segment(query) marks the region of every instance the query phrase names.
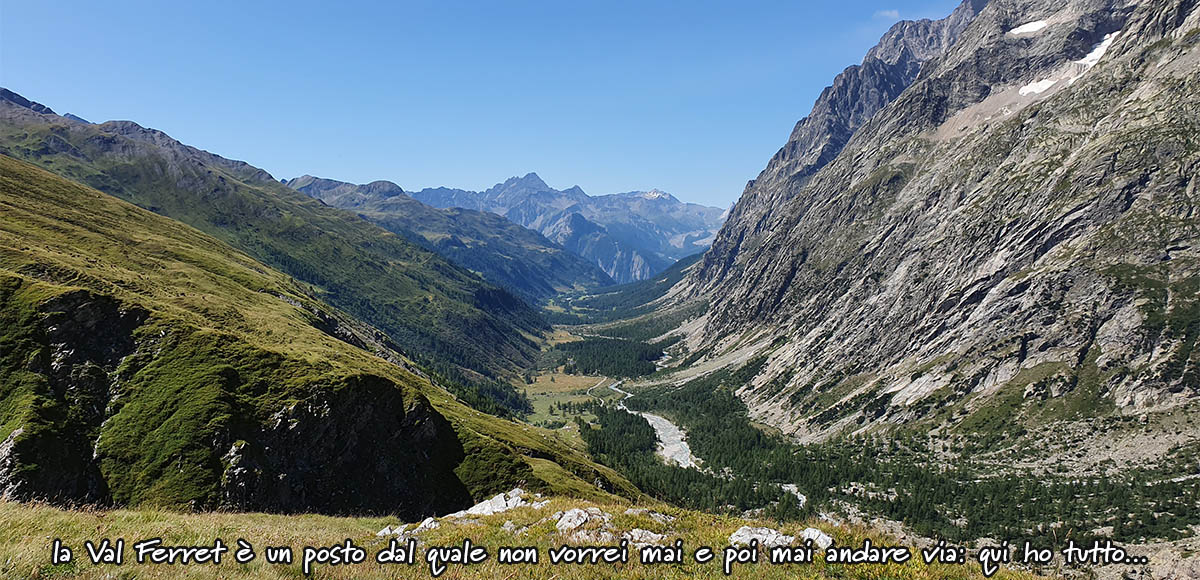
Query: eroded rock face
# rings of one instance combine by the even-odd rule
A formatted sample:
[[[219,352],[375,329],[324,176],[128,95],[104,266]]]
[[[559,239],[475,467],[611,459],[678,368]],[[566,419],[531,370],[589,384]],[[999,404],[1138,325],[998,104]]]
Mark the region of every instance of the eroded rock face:
[[[59,295],[45,302],[25,321],[6,321],[25,329],[26,339],[36,346],[25,368],[37,378],[27,384],[36,403],[29,411],[35,421],[45,423],[35,428],[17,428],[11,432],[0,446],[0,493],[19,499],[102,503],[108,501],[108,489],[93,455],[93,444],[112,401],[121,391],[117,367],[135,348],[134,332],[149,316],[145,310],[128,307],[109,297],[78,289]],[[20,284],[14,280],[0,292],[0,308],[16,309],[6,301]]]
[[[312,511],[327,513],[395,513],[412,516],[445,512],[471,503],[469,493],[452,471],[464,455],[448,421],[433,410],[422,396],[408,397],[391,382],[378,377],[360,376],[334,388],[334,394],[316,393],[314,397],[280,411],[263,428],[245,437],[250,443],[228,462],[223,485],[224,503],[238,509],[291,512]]]
[[[727,348],[734,338],[752,336],[766,346],[779,337],[754,380],[739,392],[754,416],[810,440],[883,422],[922,422],[936,409],[950,407],[959,421],[1011,391],[1031,409],[1041,401],[1069,399],[1075,408],[1140,412],[1179,405],[1200,395],[1196,348],[1200,262],[1195,191],[1200,155],[1186,137],[1198,129],[1197,75],[1195,38],[1184,34],[1200,23],[1196,6],[1178,1],[1068,0],[992,0],[984,8],[969,2],[955,14],[979,10],[959,33],[922,43],[930,51],[907,87],[876,110],[860,109],[838,127],[857,127],[843,149],[827,160],[833,133],[808,130],[839,109],[840,79],[742,197],[707,256],[683,286],[712,305],[704,328],[692,336],[692,347]],[[816,405],[818,396],[833,392],[836,405]]]

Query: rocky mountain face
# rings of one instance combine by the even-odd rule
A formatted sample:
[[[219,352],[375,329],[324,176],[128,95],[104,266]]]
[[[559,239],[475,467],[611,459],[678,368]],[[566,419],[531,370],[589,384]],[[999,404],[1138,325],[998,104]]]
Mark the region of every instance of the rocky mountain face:
[[[56,115],[48,109],[8,92],[0,96],[0,151],[199,229],[304,282],[334,305],[381,329],[406,354],[462,383],[499,385],[532,363],[538,349],[529,337],[547,328],[540,315],[516,296],[414,244],[348,212],[325,205],[279,183],[265,171],[244,162],[231,160],[182,144],[164,133],[123,120],[93,125]],[[510,388],[493,389],[503,405],[520,407],[520,397]]]
[[[894,25],[866,55],[861,64],[848,67],[819,96],[810,114],[796,124],[787,142],[773,157],[758,178],[747,186],[741,198],[730,212],[735,222],[761,221],[766,219],[765,213],[787,201],[804,181],[835,158],[858,129],[913,83],[925,62],[938,56],[952,45],[985,4],[986,0],[965,1],[949,16],[940,20],[901,21]]]
[[[596,264],[617,282],[622,283],[645,279],[663,270],[679,259],[702,251],[708,247],[725,216],[721,209],[681,202],[669,194],[656,190],[589,197],[579,186],[556,191],[532,172],[522,177],[513,177],[483,192],[474,192],[445,188],[425,189],[411,194],[415,199],[436,207],[459,207],[496,213],[516,223],[539,232],[551,240]]]
[[[534,302],[565,292],[590,290],[614,284],[613,280],[597,266],[538,233],[490,212],[458,208],[438,209],[415,200],[394,183],[381,181],[360,185],[302,175],[285,183],[289,186],[335,207],[348,210],[386,229],[437,253],[465,268],[478,272],[486,279]]]
[[[1200,7],[1185,0],[993,0],[963,3],[946,21],[897,24],[859,66],[841,74],[757,179],[751,182],[698,269],[676,290],[710,302],[707,317],[690,332],[689,346],[716,361],[766,356],[758,375],[738,391],[754,416],[808,440],[901,424],[1000,445],[1034,445],[1051,425],[1143,414],[1154,416],[1192,405],[1200,393],[1200,262],[1196,188],[1200,153]]]

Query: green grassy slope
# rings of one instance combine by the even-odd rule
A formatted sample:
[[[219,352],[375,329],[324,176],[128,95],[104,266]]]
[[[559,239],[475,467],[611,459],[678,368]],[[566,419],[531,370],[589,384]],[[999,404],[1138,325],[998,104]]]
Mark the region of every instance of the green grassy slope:
[[[262,170],[183,145],[163,134],[126,121],[92,125],[30,110],[0,97],[0,151],[199,229],[306,283],[326,301],[381,329],[412,358],[460,381],[496,385],[531,363],[537,349],[535,340],[545,326],[538,313],[511,294],[489,284],[440,257],[351,214],[324,205],[278,183]],[[512,407],[521,401],[507,400]]]
[[[205,233],[5,156],[0,156],[0,485],[13,496],[206,509],[217,507],[279,511],[423,514],[447,510],[522,482],[529,488],[605,497],[592,482],[626,495],[638,494],[622,477],[591,462],[584,453],[557,434],[512,423],[470,409],[402,359],[393,363],[349,343],[362,341],[330,327],[329,320],[348,319],[305,294],[305,287]]]

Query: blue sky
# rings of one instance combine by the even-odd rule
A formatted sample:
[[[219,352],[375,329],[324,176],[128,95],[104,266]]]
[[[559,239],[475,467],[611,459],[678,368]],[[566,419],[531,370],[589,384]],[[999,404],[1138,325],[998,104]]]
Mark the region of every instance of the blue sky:
[[[309,174],[355,182],[388,179],[408,189],[442,185],[480,190],[508,177],[534,171],[555,188],[579,185],[592,195],[658,187],[686,200],[724,206],[738,198],[747,180],[755,177],[834,75],[861,57],[898,18],[941,18],[955,7],[957,0],[849,1],[632,2],[538,1],[306,2],[0,1],[0,84],[63,113],[72,112],[94,122],[126,118],[162,130],[185,143],[262,167],[280,179]]]

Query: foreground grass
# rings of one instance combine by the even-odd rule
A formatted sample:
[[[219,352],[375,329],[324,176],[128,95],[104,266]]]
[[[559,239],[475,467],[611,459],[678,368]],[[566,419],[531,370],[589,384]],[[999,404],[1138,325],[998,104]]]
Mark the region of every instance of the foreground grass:
[[[543,509],[521,508],[463,524],[447,523],[422,535],[415,565],[381,565],[374,561],[375,552],[388,545],[388,539],[374,536],[382,527],[398,523],[394,518],[343,518],[309,515],[276,515],[245,513],[178,513],[143,510],[65,510],[43,505],[0,502],[0,578],[59,578],[102,579],[117,578],[280,579],[304,577],[300,562],[302,546],[333,546],[350,540],[367,551],[364,563],[344,566],[315,565],[312,579],[386,578],[431,578],[423,553],[427,546],[461,546],[466,539],[487,549],[490,557],[483,563],[464,566],[451,564],[440,579],[490,578],[579,579],[590,578],[724,578],[720,554],[732,532],[751,521],[692,512],[657,505],[648,507],[679,518],[665,525],[645,515],[626,515],[627,503],[591,504],[559,497]],[[615,533],[637,528],[668,534],[668,544],[682,538],[686,564],[642,565],[636,548],[630,547],[630,563],[586,565],[550,565],[548,551],[568,542],[557,533],[552,515],[557,511],[594,504],[612,515]],[[831,564],[771,565],[763,557],[758,564],[736,565],[730,577],[775,579],[810,578],[895,579],[982,578],[977,565],[835,565]],[[130,545],[138,540],[160,537],[165,545],[210,545],[218,537],[231,546],[241,537],[253,544],[259,556],[249,564],[234,564],[231,550],[220,565],[206,564],[183,566],[136,564]],[[106,538],[127,540],[124,565],[92,565],[82,544],[87,540],[98,541]],[[812,522],[833,536],[840,545],[857,546],[867,537],[876,545],[889,543],[888,538],[860,527],[836,527]],[[500,565],[495,556],[501,546],[537,546],[541,564]],[[263,546],[291,546],[297,559],[290,565],[264,563]],[[51,565],[51,544],[57,538],[76,552],[72,564]],[[718,558],[706,564],[692,563],[691,552],[702,544],[715,548]],[[807,524],[788,524],[779,528],[786,533],[797,534]],[[993,578],[1024,578],[1028,575],[1003,570]],[[514,523],[515,533],[502,528],[508,520]]]

